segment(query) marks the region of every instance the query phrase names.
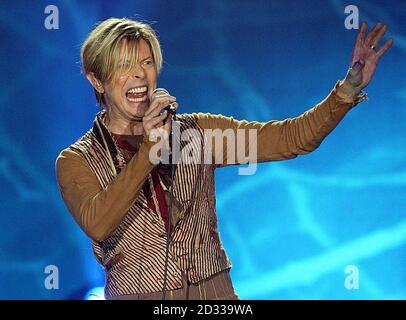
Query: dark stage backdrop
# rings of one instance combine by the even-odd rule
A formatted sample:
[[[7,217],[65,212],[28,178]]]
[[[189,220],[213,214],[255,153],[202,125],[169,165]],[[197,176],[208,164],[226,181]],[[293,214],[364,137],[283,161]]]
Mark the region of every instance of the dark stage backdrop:
[[[295,117],[323,99],[346,72],[357,30],[345,29],[345,6],[352,4],[358,7],[361,20],[366,20],[371,25],[380,20],[386,22],[396,43],[381,61],[373,81],[367,89],[370,98],[354,108],[315,152],[289,161],[260,164],[253,176],[240,176],[236,166],[216,171],[217,207],[222,240],[233,263],[232,276],[236,290],[242,299],[406,299],[406,220],[405,216],[406,166],[406,81],[406,1],[230,1],[149,0],[111,1],[2,1],[0,5],[1,58],[0,63],[0,148],[1,213],[0,252],[0,299],[81,299],[89,289],[105,285],[103,271],[94,259],[89,241],[75,223],[63,203],[57,188],[54,167],[56,155],[88,130],[97,111],[92,90],[80,72],[79,51],[81,44],[94,24],[111,16],[139,18],[154,23],[162,43],[165,62],[158,85],[167,88],[179,99],[182,113],[199,111],[224,114],[240,119],[265,121]],[[47,29],[44,24],[48,4],[59,8],[59,29]],[[47,276],[55,275],[58,270],[58,289],[47,290]]]

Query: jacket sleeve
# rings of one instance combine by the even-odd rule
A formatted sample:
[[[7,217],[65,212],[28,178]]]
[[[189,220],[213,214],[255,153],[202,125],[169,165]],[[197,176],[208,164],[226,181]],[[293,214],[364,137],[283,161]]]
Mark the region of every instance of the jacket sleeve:
[[[192,113],[200,126],[205,129],[206,141],[211,141],[212,161],[219,166],[234,164],[247,163],[248,161],[241,162],[237,152],[245,151],[245,156],[251,163],[259,162],[291,159],[308,153],[316,149],[324,139],[338,124],[349,110],[361,101],[366,98],[366,94],[359,95],[351,103],[337,96],[336,91],[339,81],[325,99],[299,116],[282,120],[273,120],[266,122],[236,120],[231,117],[206,113]],[[257,149],[255,155],[249,155],[249,144],[256,144]],[[213,134],[216,129],[224,133],[224,137],[235,136],[230,140]],[[249,130],[254,130],[255,135],[249,138]],[[238,129],[244,138],[238,139]],[[225,134],[227,129],[232,131],[231,135]]]
[[[107,187],[103,189],[100,185],[95,175],[91,170],[83,156],[69,148],[63,150],[57,158],[55,163],[57,180],[62,197],[68,209],[75,220],[89,237],[96,241],[102,241],[109,237],[119,225],[137,197],[138,193],[152,168],[153,164],[149,160],[149,151],[153,143],[149,142],[144,142],[140,147],[140,149]]]

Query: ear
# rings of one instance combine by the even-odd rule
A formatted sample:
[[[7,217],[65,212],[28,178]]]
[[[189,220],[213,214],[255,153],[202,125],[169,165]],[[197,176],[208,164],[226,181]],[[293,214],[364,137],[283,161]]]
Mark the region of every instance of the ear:
[[[87,79],[95,90],[100,93],[104,93],[104,89],[101,83],[95,76],[93,72],[91,72],[85,75]]]

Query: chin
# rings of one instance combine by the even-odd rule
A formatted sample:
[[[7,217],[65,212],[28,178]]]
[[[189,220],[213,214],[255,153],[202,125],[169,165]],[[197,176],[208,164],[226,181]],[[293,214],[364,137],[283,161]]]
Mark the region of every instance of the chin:
[[[133,105],[128,105],[126,109],[127,113],[128,114],[130,118],[142,118],[145,114],[149,106],[146,104],[141,104],[137,105],[131,104]]]
[[[147,102],[131,102],[127,100],[126,102],[127,108],[129,111],[133,111],[138,109],[147,110],[149,106]]]

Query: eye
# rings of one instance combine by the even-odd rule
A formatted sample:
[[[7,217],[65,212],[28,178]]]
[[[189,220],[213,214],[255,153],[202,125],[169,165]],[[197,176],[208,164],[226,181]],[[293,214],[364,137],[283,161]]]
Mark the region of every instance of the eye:
[[[148,66],[153,65],[153,63],[154,63],[152,59],[149,59],[145,61],[144,60],[143,65]]]

